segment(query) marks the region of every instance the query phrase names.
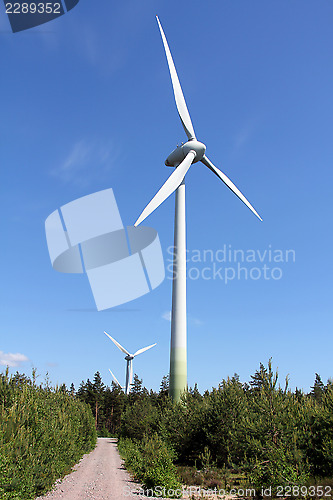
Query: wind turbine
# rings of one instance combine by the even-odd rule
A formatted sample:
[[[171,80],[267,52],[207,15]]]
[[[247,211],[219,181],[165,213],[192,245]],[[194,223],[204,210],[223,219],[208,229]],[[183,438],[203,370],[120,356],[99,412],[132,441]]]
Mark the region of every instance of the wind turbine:
[[[206,146],[197,140],[169,47],[158,16],[156,16],[163,42],[169,68],[177,110],[188,140],[172,152],[165,161],[165,165],[175,167],[174,171],[143,211],[134,225],[137,226],[142,222],[176,190],[175,208],[174,237],[173,273],[172,309],[171,322],[170,378],[170,394],[174,401],[179,401],[181,393],[187,388],[187,337],[186,310],[186,229],[185,206],[185,176],[191,165],[200,161],[214,173],[258,218],[262,220],[251,204],[227,176],[212,163],[205,154]]]
[[[130,353],[122,346],[112,337],[106,332],[104,330],[104,332],[121,351],[125,354],[126,354],[125,358],[126,362],[127,360],[126,375],[125,394],[128,395],[130,391],[130,387],[132,383],[133,371],[133,367],[132,362],[135,356],[136,356],[142,353],[155,346],[157,344],[150,345],[144,348],[142,348],[138,350],[133,354]],[[116,382],[121,387],[119,383],[113,374],[110,369],[110,371],[113,377]]]

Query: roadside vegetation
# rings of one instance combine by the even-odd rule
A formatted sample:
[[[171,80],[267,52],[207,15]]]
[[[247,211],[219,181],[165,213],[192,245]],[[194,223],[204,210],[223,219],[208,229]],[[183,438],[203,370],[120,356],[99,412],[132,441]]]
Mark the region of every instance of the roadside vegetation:
[[[164,376],[159,393],[147,390],[136,375],[128,398],[114,383],[111,388],[104,385],[97,371],[93,381],[82,382],[76,396],[90,405],[99,434],[120,437],[119,447],[127,466],[146,489],[165,486],[169,489],[176,489],[177,484],[197,485],[205,489],[254,488],[259,497],[262,488],[272,487],[273,497],[280,486],[282,496],[286,497],[290,487],[294,487],[295,497],[303,496],[296,487],[315,485],[326,486],[326,493],[333,494],[333,440],[333,384],[330,379],[325,386],[317,373],[311,392],[306,394],[299,390],[290,391],[287,379],[282,386],[278,383],[278,376],[269,360],[267,367],[261,364],[248,383],[242,383],[237,374],[220,382],[218,387],[201,395],[196,386],[185,394],[181,403],[173,404],[168,395],[168,379]],[[304,497],[320,497],[320,490],[303,489]]]
[[[90,408],[63,387],[57,388],[50,387],[48,381],[44,384],[37,384],[34,372],[31,379],[18,373],[13,376],[8,376],[8,370],[0,376],[0,500],[30,500],[50,489],[56,480],[69,472],[84,454],[93,449],[96,443],[96,435],[95,424]]]
[[[120,438],[118,445],[120,453],[124,459],[126,467],[132,472],[136,480],[143,484],[145,489],[158,492],[158,488],[165,488],[166,491],[176,491],[182,488],[179,475],[177,473],[177,469],[173,462],[176,457],[175,453],[156,432],[152,437],[145,435],[141,441],[134,441],[128,438]]]
[[[253,490],[247,494],[246,490],[254,489],[257,498],[264,494],[263,489],[272,488],[271,496],[302,498],[333,498],[333,383],[330,379],[325,385],[317,373],[311,392],[306,394],[299,390],[290,391],[287,379],[281,386],[269,360],[267,367],[262,364],[247,383],[241,382],[237,374],[220,382],[218,387],[200,394],[196,386],[184,394],[181,403],[174,404],[168,396],[168,378],[164,376],[158,393],[146,389],[135,374],[131,393],[127,397],[117,385],[105,386],[98,371],[92,381],[82,382],[77,392],[73,386],[50,387],[49,382],[37,384],[34,372],[31,379],[23,375],[0,374],[0,500],[30,500],[50,489],[56,480],[68,472],[83,454],[92,450],[96,442],[96,436],[117,437],[119,449],[127,468],[146,490],[160,492],[162,487],[168,496],[177,496],[182,485],[200,487],[204,490],[244,491],[243,497],[254,498]]]

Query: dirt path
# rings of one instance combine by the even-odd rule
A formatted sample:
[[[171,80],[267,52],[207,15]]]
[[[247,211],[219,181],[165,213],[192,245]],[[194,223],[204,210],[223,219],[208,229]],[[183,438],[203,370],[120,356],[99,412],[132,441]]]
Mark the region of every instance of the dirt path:
[[[97,447],[89,454],[85,455],[79,463],[74,467],[74,471],[63,479],[56,487],[53,491],[42,497],[35,500],[119,500],[127,498],[129,500],[134,498],[138,500],[144,498],[136,493],[129,494],[134,490],[138,491],[139,487],[131,479],[128,473],[124,468],[116,446],[116,440],[111,438],[98,438]]]

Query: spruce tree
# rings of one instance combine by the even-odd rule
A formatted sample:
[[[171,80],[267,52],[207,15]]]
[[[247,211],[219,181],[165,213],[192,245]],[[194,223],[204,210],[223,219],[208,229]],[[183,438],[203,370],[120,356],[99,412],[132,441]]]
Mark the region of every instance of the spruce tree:
[[[325,388],[324,384],[321,379],[320,375],[317,373],[315,373],[315,379],[314,386],[311,387],[312,390],[310,394],[316,402],[321,403],[323,396],[325,392]]]

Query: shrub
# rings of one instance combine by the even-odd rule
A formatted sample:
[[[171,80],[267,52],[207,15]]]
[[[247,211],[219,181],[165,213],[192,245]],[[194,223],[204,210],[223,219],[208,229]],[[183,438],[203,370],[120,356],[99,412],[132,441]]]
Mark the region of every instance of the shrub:
[[[56,479],[69,472],[71,468],[83,455],[94,447],[96,442],[96,433],[93,419],[90,408],[62,390],[39,386],[29,379],[18,379],[18,375],[9,378],[8,373],[0,376],[0,487],[1,499],[20,499],[29,500],[51,488]]]
[[[163,489],[167,496],[172,496],[170,491],[181,490],[182,487],[177,474],[176,468],[173,462],[175,454],[156,433],[151,437],[145,436],[141,442],[136,443],[129,439],[121,439],[119,443],[119,450],[125,460],[125,464],[131,471],[134,475],[136,479],[142,483],[145,489],[153,490],[156,494]]]

